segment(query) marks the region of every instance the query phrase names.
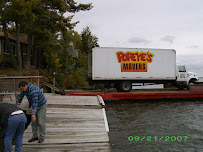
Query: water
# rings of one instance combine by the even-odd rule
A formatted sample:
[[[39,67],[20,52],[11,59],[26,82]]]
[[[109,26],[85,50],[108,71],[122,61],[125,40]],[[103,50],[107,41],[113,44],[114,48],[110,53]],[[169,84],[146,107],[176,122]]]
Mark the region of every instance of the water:
[[[199,77],[199,82],[203,83],[201,82],[203,82],[203,77]]]
[[[189,102],[181,102],[177,101],[169,102],[142,102],[137,103],[129,102],[120,102],[114,101],[114,103],[110,103],[106,102],[106,109],[107,117],[109,124],[110,132],[109,134],[111,147],[113,152],[154,152],[202,152],[203,150],[203,101]],[[134,136],[136,140],[131,141]],[[140,138],[138,142],[138,137]]]

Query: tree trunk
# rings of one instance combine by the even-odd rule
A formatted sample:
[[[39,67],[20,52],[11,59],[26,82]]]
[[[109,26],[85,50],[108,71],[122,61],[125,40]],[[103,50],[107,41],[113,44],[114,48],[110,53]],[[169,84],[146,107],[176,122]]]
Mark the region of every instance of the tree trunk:
[[[41,68],[41,52],[40,48],[37,48],[37,68]]]
[[[27,56],[26,64],[31,65],[31,56],[32,42],[32,35],[30,34],[26,34],[28,35],[27,39],[28,43],[28,47]]]
[[[20,42],[20,38],[19,40],[20,36],[20,25],[19,27],[18,22],[16,22],[16,37],[17,51],[18,66],[18,70],[21,71],[22,69],[22,58],[21,53]]]
[[[5,21],[3,21],[2,25],[3,23],[3,30],[6,41],[6,44],[8,48],[10,59],[11,57],[11,63],[13,68],[17,69],[17,63],[15,58],[14,57],[14,52],[13,52],[11,44],[9,38],[6,25]]]
[[[36,39],[34,37],[34,44],[33,48],[34,46],[33,51],[33,65],[36,66],[37,66],[37,48]]]

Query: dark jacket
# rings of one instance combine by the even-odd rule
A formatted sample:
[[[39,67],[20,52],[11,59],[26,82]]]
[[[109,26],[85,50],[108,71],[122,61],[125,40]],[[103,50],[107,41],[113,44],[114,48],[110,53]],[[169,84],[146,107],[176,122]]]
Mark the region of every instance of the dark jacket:
[[[19,110],[22,110],[16,106],[17,105],[6,103],[0,103],[0,131],[5,129],[7,124],[8,119],[12,112]]]

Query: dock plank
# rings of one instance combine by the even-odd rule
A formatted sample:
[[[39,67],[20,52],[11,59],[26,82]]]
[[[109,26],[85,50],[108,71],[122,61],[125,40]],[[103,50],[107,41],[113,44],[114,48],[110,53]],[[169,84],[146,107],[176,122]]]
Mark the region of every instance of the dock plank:
[[[92,105],[99,105],[99,102],[96,96],[92,97],[84,96],[69,96],[67,99],[67,96],[62,96],[56,95],[52,96],[48,95],[49,96],[46,96],[48,103],[49,104],[60,104],[64,105],[62,104],[66,105],[64,104],[75,105],[81,105],[85,106]],[[60,97],[60,100],[57,99]]]
[[[98,143],[94,142],[96,143],[83,143],[77,144],[79,143],[67,144],[50,145],[24,145],[23,150],[29,152],[48,152],[52,151],[63,152],[69,151],[67,152],[73,152],[77,151],[84,152],[96,152],[94,151],[101,152],[110,152],[109,145],[110,144],[105,142],[103,143]]]
[[[28,139],[32,137],[31,125],[29,125],[24,134],[23,143],[23,152],[31,151],[39,152],[58,151],[56,152],[73,151],[93,151],[110,152],[111,150],[110,148],[108,132],[106,132],[103,114],[102,107],[99,102],[97,97],[80,97],[55,95],[49,94],[45,94],[47,101],[48,106],[47,110],[46,129],[46,136],[44,142],[39,145],[37,141],[31,142],[33,143],[28,143]],[[91,106],[93,108],[88,109],[87,106]]]

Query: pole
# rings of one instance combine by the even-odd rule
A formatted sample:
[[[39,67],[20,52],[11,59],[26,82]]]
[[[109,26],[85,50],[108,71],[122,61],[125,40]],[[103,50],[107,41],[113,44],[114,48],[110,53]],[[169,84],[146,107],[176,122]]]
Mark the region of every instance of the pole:
[[[53,92],[51,93],[55,94],[55,72],[53,72]]]

